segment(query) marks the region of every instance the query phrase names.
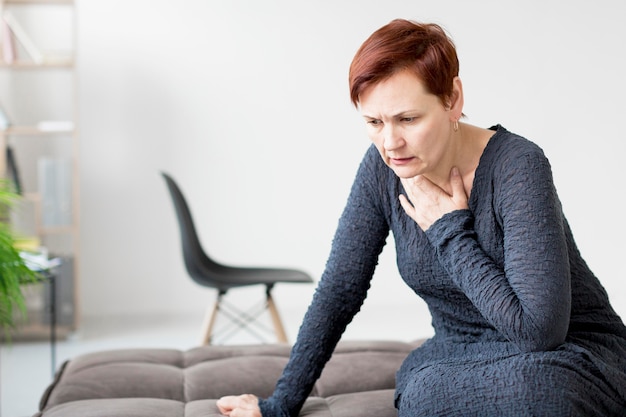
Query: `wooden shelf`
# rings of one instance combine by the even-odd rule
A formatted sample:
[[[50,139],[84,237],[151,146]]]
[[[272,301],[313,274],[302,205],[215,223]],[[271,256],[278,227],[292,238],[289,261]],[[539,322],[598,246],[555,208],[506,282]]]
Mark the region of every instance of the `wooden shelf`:
[[[43,5],[50,4],[73,5],[75,0],[4,0],[3,3],[7,5]]]
[[[49,324],[43,324],[38,323],[34,324],[28,324],[18,325],[15,330],[11,332],[11,342],[24,341],[32,341],[49,340],[51,331]],[[75,329],[74,327],[65,325],[57,325],[55,332],[57,340],[62,340],[67,338]],[[0,342],[7,342],[7,339],[0,333]]]
[[[76,59],[77,55],[77,13],[75,0],[0,0],[0,11],[10,18],[8,23],[16,45],[11,62],[4,61],[0,56],[0,75],[12,88],[3,95],[1,104],[5,112],[13,115],[18,124],[0,130],[0,177],[12,173],[7,170],[6,150],[10,145],[12,161],[16,161],[22,182],[23,198],[28,204],[12,220],[49,252],[65,259],[59,270],[56,295],[57,305],[57,336],[63,337],[76,329],[78,321],[78,265],[80,257],[79,244],[79,183],[78,120]],[[44,339],[51,333],[46,314],[38,309],[26,319],[18,320],[12,340]],[[41,171],[39,161],[45,158],[55,159],[69,165],[69,174],[65,171],[56,178],[56,172]],[[45,216],[60,210],[61,203],[71,204],[71,218],[53,218]],[[35,304],[49,305],[48,295],[43,291],[30,294]],[[51,183],[42,185],[39,175]],[[55,181],[62,181],[62,190],[59,185]],[[30,92],[34,99],[27,97]]]
[[[71,69],[75,66],[75,62],[73,58],[58,58],[60,59],[52,58],[44,59],[44,63],[38,63],[30,61],[23,60],[19,60],[11,63],[0,61],[0,68],[9,68],[15,70],[25,70],[48,69],[52,69],[56,68],[61,69]]]
[[[42,226],[39,232],[43,235],[66,235],[72,233],[74,230],[74,226],[70,225],[66,225],[68,226]]]
[[[44,136],[64,134],[73,134],[75,131],[75,129],[42,129],[36,126],[11,126],[6,129],[0,131],[0,135],[11,136]]]

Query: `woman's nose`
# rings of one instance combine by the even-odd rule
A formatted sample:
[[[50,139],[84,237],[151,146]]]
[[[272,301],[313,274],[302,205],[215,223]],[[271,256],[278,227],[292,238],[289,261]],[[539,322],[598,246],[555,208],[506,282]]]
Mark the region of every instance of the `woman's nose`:
[[[404,144],[404,140],[400,129],[399,129],[393,124],[391,123],[386,125],[383,134],[383,145],[386,150],[392,150],[400,148]]]

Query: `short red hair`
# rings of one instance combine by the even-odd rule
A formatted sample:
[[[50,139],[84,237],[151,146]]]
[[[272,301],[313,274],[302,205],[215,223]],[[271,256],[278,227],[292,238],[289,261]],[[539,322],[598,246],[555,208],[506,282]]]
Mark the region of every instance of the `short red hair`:
[[[449,103],[452,95],[454,78],[459,74],[459,64],[454,43],[440,26],[436,24],[424,24],[402,19],[396,19],[374,32],[361,46],[353,59],[349,73],[349,82],[351,102],[357,107],[360,95],[368,88],[388,78],[399,70],[410,69],[423,82],[428,92],[438,96],[445,105]]]

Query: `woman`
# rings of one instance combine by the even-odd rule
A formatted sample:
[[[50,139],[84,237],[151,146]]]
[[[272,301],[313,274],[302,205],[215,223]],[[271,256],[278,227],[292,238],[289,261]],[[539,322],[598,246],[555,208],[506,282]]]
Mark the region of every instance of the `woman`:
[[[334,239],[329,261],[303,323],[289,361],[272,397],[262,400],[250,395],[222,398],[218,404],[222,413],[232,416],[296,416],[344,330],[362,304],[378,259],[390,230],[395,238],[399,271],[408,285],[429,304],[436,335],[410,354],[397,374],[396,403],[400,417],[431,416],[619,416],[626,410],[626,327],[611,307],[604,289],[580,256],[555,191],[549,163],[538,146],[500,126],[485,129],[462,123],[463,95],[454,45],[439,26],[396,20],[376,31],[359,49],[350,68],[351,99],[363,114],[372,143],[361,164]]]

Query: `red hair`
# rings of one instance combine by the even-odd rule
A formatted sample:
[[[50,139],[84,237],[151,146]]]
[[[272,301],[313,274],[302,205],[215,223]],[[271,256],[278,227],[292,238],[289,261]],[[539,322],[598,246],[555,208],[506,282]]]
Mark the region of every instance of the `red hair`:
[[[440,26],[436,24],[424,24],[402,19],[396,19],[374,32],[361,46],[354,57],[350,67],[349,76],[350,97],[353,104],[358,107],[360,95],[368,88],[388,78],[397,72],[406,69],[413,71],[418,78],[423,82],[428,92],[439,97],[446,106],[451,99],[453,88],[453,81],[459,72],[459,64],[454,43]]]

